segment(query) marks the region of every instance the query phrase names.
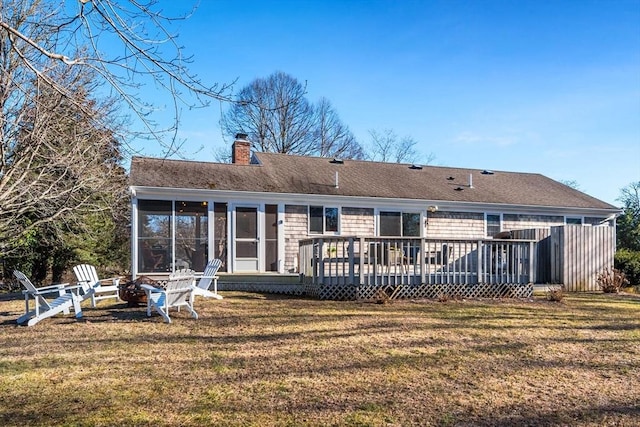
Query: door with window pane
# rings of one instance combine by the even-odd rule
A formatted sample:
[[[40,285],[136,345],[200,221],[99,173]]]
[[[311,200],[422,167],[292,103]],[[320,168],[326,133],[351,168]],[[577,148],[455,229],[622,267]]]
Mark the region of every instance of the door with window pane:
[[[239,206],[235,208],[235,269],[239,272],[257,272],[259,269],[259,248],[258,207],[245,207]]]

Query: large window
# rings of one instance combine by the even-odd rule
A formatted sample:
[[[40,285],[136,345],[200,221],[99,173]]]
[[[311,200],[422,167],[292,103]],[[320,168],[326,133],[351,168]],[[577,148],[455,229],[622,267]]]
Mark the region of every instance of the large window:
[[[502,231],[501,220],[501,214],[486,214],[486,236],[490,237],[494,237],[494,236]]]
[[[312,234],[321,234],[330,233],[337,234],[339,229],[339,209],[334,207],[310,206],[309,209],[309,232]]]
[[[379,216],[380,220],[380,236],[392,236],[415,237],[420,237],[420,213],[381,211]]]
[[[203,271],[208,261],[208,202],[196,202],[148,200],[138,200],[138,258],[137,265],[139,273],[170,272],[182,268],[192,269],[196,271]]]
[[[138,205],[138,254],[138,270],[142,272],[163,272],[170,271],[172,252],[172,201],[139,200]]]
[[[175,261],[176,268],[188,268],[197,271],[204,271],[207,262],[208,248],[208,206],[207,202],[176,202],[176,210]]]

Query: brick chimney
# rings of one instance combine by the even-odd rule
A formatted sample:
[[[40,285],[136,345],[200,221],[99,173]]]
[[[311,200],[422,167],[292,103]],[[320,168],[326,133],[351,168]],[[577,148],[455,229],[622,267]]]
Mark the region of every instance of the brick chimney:
[[[250,164],[250,143],[247,139],[247,134],[241,133],[236,134],[236,139],[233,144],[232,159],[232,163],[242,165],[246,165]]]

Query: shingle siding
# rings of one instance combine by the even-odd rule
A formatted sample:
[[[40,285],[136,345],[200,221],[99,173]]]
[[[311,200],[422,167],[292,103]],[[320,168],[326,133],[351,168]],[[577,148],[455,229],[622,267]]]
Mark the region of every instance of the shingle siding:
[[[484,215],[477,213],[453,212],[440,211],[428,214],[427,229],[426,237],[447,239],[458,238],[483,238],[485,233],[484,220]]]
[[[342,207],[341,226],[341,231],[342,235],[373,236],[375,233],[375,227],[374,210],[370,208],[364,208]]]
[[[294,271],[297,266],[298,248],[298,241],[308,237],[308,207],[303,205],[285,205],[285,220],[284,224],[285,236],[285,271]]]

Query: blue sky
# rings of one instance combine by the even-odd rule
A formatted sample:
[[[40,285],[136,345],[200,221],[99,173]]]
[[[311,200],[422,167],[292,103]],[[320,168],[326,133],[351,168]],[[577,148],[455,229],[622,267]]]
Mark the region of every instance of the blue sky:
[[[640,179],[640,0],[626,1],[262,1],[203,0],[193,16],[178,26],[179,41],[193,57],[192,69],[206,82],[228,83],[237,79],[235,92],[256,78],[281,70],[307,83],[308,98],[313,102],[326,96],[360,142],[369,143],[369,130],[393,129],[399,136],[410,136],[418,142],[418,150],[425,156],[434,154],[433,165],[540,173],[557,180],[575,180],[582,191],[616,205],[621,188]],[[182,156],[192,159],[214,161],[214,149],[232,144],[218,126],[221,107],[217,102],[207,109],[182,111],[180,137],[186,140]],[[162,0],[159,4],[172,14],[173,2]],[[142,151],[148,155],[159,155],[150,145]],[[152,101],[163,102],[154,91]]]

